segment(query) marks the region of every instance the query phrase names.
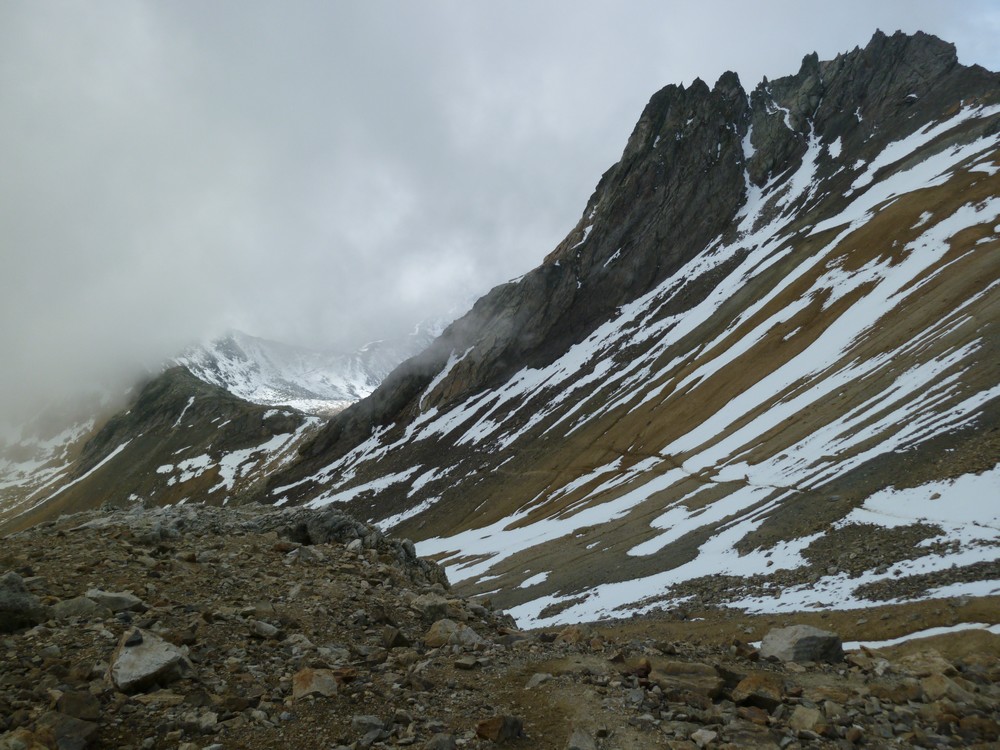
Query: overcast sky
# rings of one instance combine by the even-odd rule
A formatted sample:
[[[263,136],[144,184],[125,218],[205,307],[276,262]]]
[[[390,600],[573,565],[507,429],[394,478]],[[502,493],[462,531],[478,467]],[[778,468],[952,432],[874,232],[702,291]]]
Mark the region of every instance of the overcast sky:
[[[815,49],[823,60],[867,42],[876,28],[929,31],[957,44],[960,60],[1000,70],[1000,2],[840,1],[835,3],[769,2],[403,1],[85,1],[7,0],[0,4],[0,255],[0,413],[31,395],[167,358],[184,345],[232,326],[256,335],[313,347],[346,349],[405,328],[536,266],[575,223],[602,172],[616,161],[646,100],[663,85],[703,78],[711,85],[727,68],[737,71],[745,86],[797,71],[802,55]]]

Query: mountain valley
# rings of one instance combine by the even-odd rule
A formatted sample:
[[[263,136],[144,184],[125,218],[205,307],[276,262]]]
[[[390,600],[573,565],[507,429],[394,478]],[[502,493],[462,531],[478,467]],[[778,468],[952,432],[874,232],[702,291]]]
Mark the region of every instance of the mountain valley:
[[[658,90],[646,105],[618,161],[603,173],[577,224],[535,269],[487,293],[462,317],[344,355],[302,350],[235,332],[181,355],[126,395],[41,418],[0,444],[0,530],[9,546],[0,560],[1,750],[42,747],[422,747],[431,750],[510,746],[616,750],[629,748],[990,747],[1000,736],[1000,74],[960,63],[954,46],[931,36],[876,33],[867,45],[825,61],[807,54],[798,72],[745,89],[735,73]],[[843,638],[846,655],[767,656],[768,632],[796,624],[814,626]],[[171,669],[134,685],[117,677],[115,662],[144,645],[170,655]]]

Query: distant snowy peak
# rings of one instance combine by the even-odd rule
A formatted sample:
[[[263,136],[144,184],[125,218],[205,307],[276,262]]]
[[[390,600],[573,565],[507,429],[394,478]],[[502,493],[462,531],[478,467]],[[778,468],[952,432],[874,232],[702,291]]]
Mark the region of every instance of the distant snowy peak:
[[[203,345],[191,348],[174,361],[205,382],[218,386],[247,401],[267,405],[287,405],[306,413],[330,415],[369,395],[397,365],[425,349],[444,327],[444,322],[435,320],[420,324],[409,335],[369,343],[352,353],[315,350],[275,342],[234,331]]]

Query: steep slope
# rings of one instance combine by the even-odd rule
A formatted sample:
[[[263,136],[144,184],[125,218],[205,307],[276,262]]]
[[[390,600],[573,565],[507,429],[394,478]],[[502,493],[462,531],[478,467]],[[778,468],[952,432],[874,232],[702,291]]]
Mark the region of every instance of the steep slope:
[[[410,335],[370,343],[353,353],[319,351],[274,342],[235,331],[201,346],[193,347],[175,360],[205,382],[218,386],[247,401],[271,406],[286,405],[311,414],[330,415],[371,394],[381,381],[400,363],[425,349],[444,328],[444,322],[431,321],[418,325]]]
[[[143,386],[127,409],[116,414],[97,428],[91,420],[83,423],[86,431],[72,438],[87,438],[81,447],[72,440],[62,445],[61,461],[51,461],[47,472],[32,475],[45,480],[21,485],[18,498],[5,496],[0,511],[0,524],[9,530],[21,528],[62,514],[109,505],[113,506],[181,504],[188,501],[224,505],[250,492],[265,476],[293,458],[299,445],[320,426],[321,420],[289,409],[271,408],[244,402],[221,388],[204,383],[182,367],[172,368]]]
[[[394,372],[372,396],[339,414],[304,448],[300,460],[268,481],[265,500],[283,503],[345,503],[355,513],[420,539],[422,554],[437,554],[466,592],[490,592],[524,621],[575,620],[640,611],[691,598],[765,608],[856,604],[918,593],[989,592],[1000,582],[997,509],[1000,408],[1000,75],[959,65],[953,46],[932,37],[876,34],[867,46],[824,62],[809,54],[796,75],[762,83],[748,95],[730,72],[715,85],[667,86],[650,99],[618,163],[602,177],[578,224],[537,270],[488,294],[421,355]]]

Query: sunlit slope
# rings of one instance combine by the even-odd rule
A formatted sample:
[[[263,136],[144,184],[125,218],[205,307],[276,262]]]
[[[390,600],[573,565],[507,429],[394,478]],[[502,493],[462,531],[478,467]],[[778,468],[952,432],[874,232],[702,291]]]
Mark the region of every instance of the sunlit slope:
[[[875,36],[869,46],[825,63],[807,56],[798,75],[761,84],[748,97],[729,73],[714,86],[669,87],[652,98],[618,163],[603,177],[579,224],[539,269],[494,291],[411,366],[395,373],[373,396],[329,423],[294,465],[269,481],[267,498],[273,502],[347,503],[353,511],[422,540],[421,552],[439,555],[468,590],[490,594],[529,623],[610,616],[696,597],[766,608],[861,603],[872,597],[988,591],[1000,585],[997,556],[1000,436],[1000,290],[1000,89],[996,75],[958,65],[953,48],[931,37]],[[938,516],[942,497],[960,520],[950,526]],[[898,512],[886,516],[884,497],[897,498]],[[800,584],[816,595],[797,600]]]

